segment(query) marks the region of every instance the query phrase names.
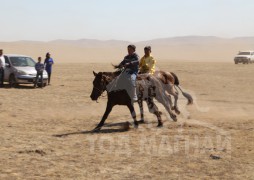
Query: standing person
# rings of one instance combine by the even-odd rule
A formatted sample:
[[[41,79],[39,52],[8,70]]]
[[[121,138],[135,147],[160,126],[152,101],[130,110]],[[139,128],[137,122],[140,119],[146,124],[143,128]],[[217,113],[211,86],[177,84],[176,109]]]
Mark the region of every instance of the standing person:
[[[145,53],[143,57],[141,59],[139,64],[140,72],[141,74],[145,73],[154,74],[155,70],[155,65],[156,61],[151,54],[151,48],[150,46],[146,46],[144,49],[144,53]]]
[[[51,55],[49,52],[46,54],[46,58],[44,62],[45,68],[47,72],[48,76],[48,85],[50,85],[51,76],[52,70],[52,66],[54,63],[53,58],[52,60]]]
[[[136,86],[136,79],[138,71],[139,61],[139,56],[136,54],[135,49],[136,51],[136,46],[131,44],[132,45],[128,45],[127,49],[128,53],[129,54],[125,56],[121,63],[117,66],[115,67],[118,68],[125,67],[125,74],[127,77],[128,81],[132,82],[131,83],[130,96],[133,101],[137,101]]]
[[[0,50],[0,87],[4,87],[4,75],[5,61],[3,54],[3,50],[1,48]]]
[[[36,88],[38,81],[39,76],[40,76],[41,84],[41,88],[43,88],[43,77],[44,65],[45,64],[41,63],[41,57],[38,57],[38,62],[35,64],[35,68],[37,72],[36,77],[34,84],[34,88]]]

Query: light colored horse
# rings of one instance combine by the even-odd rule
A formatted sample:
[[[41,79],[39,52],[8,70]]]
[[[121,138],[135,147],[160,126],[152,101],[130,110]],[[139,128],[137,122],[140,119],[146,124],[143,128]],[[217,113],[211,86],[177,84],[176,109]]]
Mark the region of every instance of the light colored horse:
[[[178,101],[179,92],[178,92],[177,88],[181,91],[183,96],[188,100],[188,103],[186,104],[193,104],[193,100],[192,96],[188,93],[183,91],[181,87],[180,88],[180,83],[178,78],[175,74],[171,72],[159,71],[155,71],[154,76],[157,77],[160,81],[164,89],[168,94],[168,98],[170,103],[170,105],[172,108],[173,111],[174,109],[177,114],[180,114],[177,101]],[[174,105],[171,100],[171,96],[170,96],[171,94],[174,98]]]
[[[158,107],[156,105],[153,101],[155,98],[158,102],[162,104],[169,114],[171,118],[175,121],[177,121],[177,118],[175,114],[171,111],[172,104],[171,100],[166,93],[166,92],[163,86],[164,86],[158,78],[152,75],[143,74],[145,75],[140,75],[139,74],[136,82],[137,88],[138,102],[140,110],[141,116],[141,120],[138,122],[144,122],[144,118],[143,101],[147,103],[149,111],[150,112],[152,113],[158,111]]]

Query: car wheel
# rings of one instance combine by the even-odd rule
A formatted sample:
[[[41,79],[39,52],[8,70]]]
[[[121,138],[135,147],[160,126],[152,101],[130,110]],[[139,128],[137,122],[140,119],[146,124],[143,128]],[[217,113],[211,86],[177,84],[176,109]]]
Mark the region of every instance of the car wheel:
[[[17,83],[14,75],[12,73],[9,78],[9,84],[10,88],[17,87],[18,84]]]
[[[238,64],[237,60],[236,62],[235,60],[235,64]]]

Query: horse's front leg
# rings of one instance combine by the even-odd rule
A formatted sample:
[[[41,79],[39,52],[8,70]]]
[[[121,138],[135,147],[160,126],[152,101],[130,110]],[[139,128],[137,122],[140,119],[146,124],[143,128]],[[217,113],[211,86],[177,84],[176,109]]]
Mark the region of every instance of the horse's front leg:
[[[105,112],[100,122],[93,131],[99,131],[104,124],[105,121],[112,110],[113,106],[113,104],[108,102],[107,105]]]
[[[127,105],[129,109],[131,114],[134,121],[134,125],[137,129],[138,125],[138,121],[136,119],[136,115],[133,104],[132,103],[128,103]]]

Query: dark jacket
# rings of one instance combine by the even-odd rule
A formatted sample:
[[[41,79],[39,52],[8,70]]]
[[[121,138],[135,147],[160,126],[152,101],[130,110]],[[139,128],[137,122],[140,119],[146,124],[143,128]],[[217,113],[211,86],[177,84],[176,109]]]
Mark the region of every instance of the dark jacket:
[[[133,55],[127,55],[125,56],[123,61],[119,64],[119,66],[123,66],[127,64],[128,62],[129,64],[126,68],[130,70],[129,73],[131,74],[135,73],[133,74],[137,74],[138,73],[139,65],[139,56],[135,53],[131,54]]]
[[[43,73],[44,69],[44,64],[38,62],[35,64],[35,68],[37,72],[38,73]]]

